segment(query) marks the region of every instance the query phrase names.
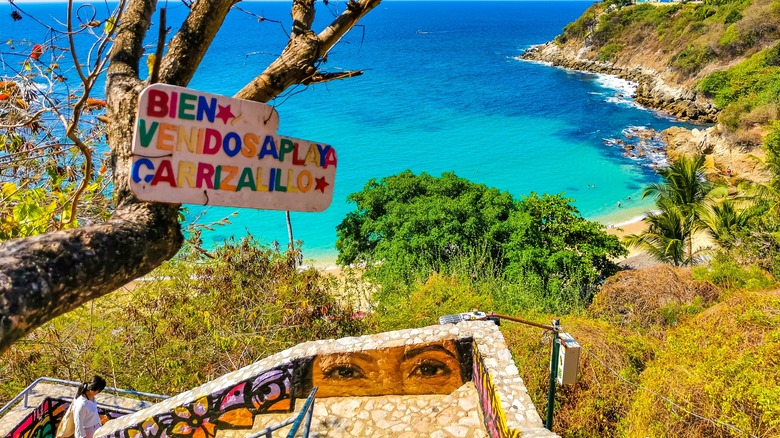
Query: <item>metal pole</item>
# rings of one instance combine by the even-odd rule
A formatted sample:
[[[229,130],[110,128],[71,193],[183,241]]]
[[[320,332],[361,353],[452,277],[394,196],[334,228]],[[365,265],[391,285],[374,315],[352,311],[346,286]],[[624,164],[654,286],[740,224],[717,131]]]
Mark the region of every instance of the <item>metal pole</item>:
[[[560,328],[559,326],[542,324],[536,323],[505,315],[492,312],[487,312],[485,315],[489,317],[492,316],[511,321],[521,323],[523,324],[540,328],[547,330],[559,330]],[[559,320],[555,319],[554,323]]]
[[[546,428],[552,432],[553,420],[554,400],[559,357],[560,339],[558,335],[560,329],[559,320],[555,319],[553,322],[553,337],[549,382],[546,418]]]

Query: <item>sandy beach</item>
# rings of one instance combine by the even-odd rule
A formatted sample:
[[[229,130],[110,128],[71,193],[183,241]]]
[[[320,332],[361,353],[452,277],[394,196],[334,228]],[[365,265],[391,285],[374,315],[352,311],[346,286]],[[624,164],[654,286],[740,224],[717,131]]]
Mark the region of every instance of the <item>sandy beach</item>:
[[[607,234],[614,235],[620,238],[630,234],[638,234],[644,231],[648,228],[647,224],[643,219],[637,218],[636,221],[621,225],[612,227],[607,229]]]

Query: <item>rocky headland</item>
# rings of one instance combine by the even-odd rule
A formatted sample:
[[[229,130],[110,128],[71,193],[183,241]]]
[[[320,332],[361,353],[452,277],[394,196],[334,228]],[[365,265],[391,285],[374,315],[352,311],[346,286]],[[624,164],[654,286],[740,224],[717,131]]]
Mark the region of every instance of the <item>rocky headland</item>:
[[[579,56],[582,50],[575,50],[571,47],[559,45],[554,42],[549,42],[544,44],[532,47],[521,55],[521,59],[548,63],[554,66],[570,69],[614,75],[638,84],[635,99],[641,105],[668,113],[682,120],[689,120],[699,122],[715,122],[718,112],[717,108],[707,99],[694,90],[685,87],[667,83],[663,78],[663,74],[649,67],[637,65],[625,66],[614,63],[587,59]]]
[[[682,154],[705,154],[708,158],[708,163],[715,176],[721,175],[734,184],[743,179],[763,183],[769,182],[770,176],[763,165],[764,152],[762,148],[738,142],[720,126],[715,124],[719,111],[712,102],[690,86],[678,84],[664,73],[645,65],[636,64],[626,65],[616,62],[605,62],[584,58],[582,54],[589,51],[585,46],[576,47],[571,44],[559,44],[553,41],[527,49],[519,58],[526,60],[545,63],[562,68],[613,75],[637,84],[636,95],[631,97],[640,105],[669,114],[680,120],[707,124],[698,129],[687,129],[680,127],[673,127],[659,133],[654,131],[640,134],[645,137],[662,140],[666,146],[666,154],[672,159]]]

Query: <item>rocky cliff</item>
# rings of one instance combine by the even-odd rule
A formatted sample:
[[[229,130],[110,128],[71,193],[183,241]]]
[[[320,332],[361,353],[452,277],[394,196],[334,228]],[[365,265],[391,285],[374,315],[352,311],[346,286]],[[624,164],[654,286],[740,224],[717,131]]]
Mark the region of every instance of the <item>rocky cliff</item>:
[[[719,111],[710,101],[694,90],[684,86],[669,84],[664,79],[663,74],[649,67],[643,66],[627,66],[614,62],[605,62],[583,58],[578,55],[579,51],[575,51],[569,46],[558,45],[554,42],[549,42],[545,44],[533,47],[521,55],[522,59],[546,62],[559,67],[614,75],[638,84],[635,99],[641,105],[666,112],[680,119],[702,122],[715,122]]]
[[[780,103],[760,108],[750,104],[736,102],[737,95],[762,91],[731,90],[730,102],[722,103],[720,109],[702,90],[701,83],[716,72],[722,72],[747,61],[756,63],[754,55],[763,53],[778,44],[780,33],[780,3],[769,0],[753,0],[749,2],[699,2],[695,4],[619,4],[614,0],[606,0],[589,7],[578,20],[569,24],[555,40],[531,48],[521,55],[522,59],[547,63],[564,68],[615,75],[638,84],[634,100],[643,106],[665,112],[682,120],[714,124],[694,130],[675,128],[660,135],[668,146],[667,152],[672,158],[679,153],[704,153],[713,171],[722,175],[734,184],[742,178],[765,183],[770,177],[763,164],[766,155],[762,147],[763,140],[774,119],[772,108],[780,108]],[[723,125],[724,113],[731,122]]]

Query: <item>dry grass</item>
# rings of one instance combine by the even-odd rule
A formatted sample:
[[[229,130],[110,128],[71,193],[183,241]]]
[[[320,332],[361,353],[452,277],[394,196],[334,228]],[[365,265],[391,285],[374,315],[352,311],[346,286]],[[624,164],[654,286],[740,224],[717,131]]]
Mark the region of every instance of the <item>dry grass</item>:
[[[682,314],[709,306],[718,296],[720,292],[718,288],[710,283],[697,281],[692,278],[690,270],[665,266],[657,266],[647,269],[620,272],[606,281],[589,308],[589,312],[594,316],[617,325],[648,328],[659,325],[664,326],[677,323]]]

